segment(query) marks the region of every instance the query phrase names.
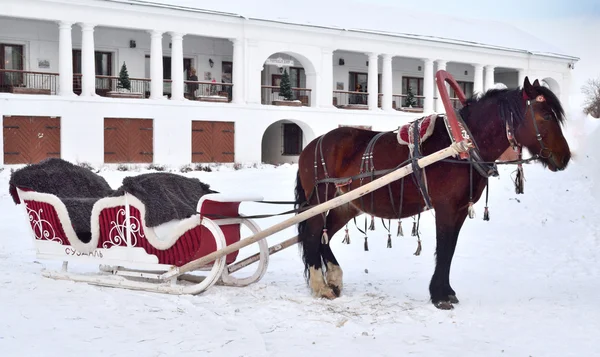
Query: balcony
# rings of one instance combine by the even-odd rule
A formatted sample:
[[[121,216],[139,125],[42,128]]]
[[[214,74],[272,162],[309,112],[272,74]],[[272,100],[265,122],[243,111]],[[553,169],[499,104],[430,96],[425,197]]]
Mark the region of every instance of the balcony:
[[[311,106],[310,101],[312,90],[308,88],[292,88],[293,97],[292,101],[285,101],[284,98],[279,95],[280,90],[280,86],[275,86],[261,85],[261,104],[266,105],[273,105],[296,106]]]
[[[5,92],[19,94],[32,94],[53,95],[57,94],[58,86],[58,73],[41,72],[37,72],[18,70],[14,70],[0,69],[0,92]]]

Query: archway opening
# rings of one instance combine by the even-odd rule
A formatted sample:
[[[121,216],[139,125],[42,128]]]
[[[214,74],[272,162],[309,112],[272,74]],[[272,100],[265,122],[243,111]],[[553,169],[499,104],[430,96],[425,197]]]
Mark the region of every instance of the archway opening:
[[[307,144],[315,138],[314,131],[306,124],[300,121],[283,119],[275,122],[268,126],[263,135],[261,146],[261,162],[269,164],[278,165],[286,163],[297,163],[300,153]]]
[[[261,74],[261,104],[266,105],[291,106],[311,106],[315,103],[316,73],[310,61],[305,57],[296,53],[279,52],[271,55],[265,60]],[[287,81],[291,90],[287,94],[281,86],[281,83]]]

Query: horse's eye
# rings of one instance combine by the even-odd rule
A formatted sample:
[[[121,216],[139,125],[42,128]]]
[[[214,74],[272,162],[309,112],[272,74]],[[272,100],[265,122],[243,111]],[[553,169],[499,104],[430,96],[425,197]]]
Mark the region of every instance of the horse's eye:
[[[544,120],[548,121],[553,119],[553,115],[551,114],[545,114],[544,116]]]

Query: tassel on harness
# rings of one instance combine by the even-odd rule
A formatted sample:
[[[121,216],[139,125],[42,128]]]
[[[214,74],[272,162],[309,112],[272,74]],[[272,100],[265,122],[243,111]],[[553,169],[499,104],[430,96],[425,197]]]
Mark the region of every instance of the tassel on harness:
[[[342,243],[345,244],[350,244],[350,238],[349,234],[348,225],[346,225],[345,231],[345,235],[343,240]]]
[[[329,238],[327,233],[327,229],[325,228],[324,227],[321,239],[321,243],[326,245],[329,244]]]
[[[522,164],[518,164],[515,180],[515,188],[516,194],[523,194],[524,192],[524,173],[523,169]]]
[[[469,218],[473,219],[476,216],[472,201],[470,201],[468,207],[468,214]]]
[[[397,236],[404,236],[402,227],[402,223],[400,219],[398,222]]]
[[[371,215],[371,222],[369,228],[369,230],[373,231],[375,230],[374,217],[375,216]]]
[[[413,225],[412,229],[411,236],[416,236],[418,235],[417,228],[417,222],[415,221],[413,221]]]
[[[368,244],[368,237],[365,236],[364,245],[364,249],[365,251],[369,251]]]

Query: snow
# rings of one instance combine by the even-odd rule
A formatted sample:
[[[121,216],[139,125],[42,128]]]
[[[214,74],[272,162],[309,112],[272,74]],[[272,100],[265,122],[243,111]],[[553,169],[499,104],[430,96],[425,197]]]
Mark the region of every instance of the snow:
[[[344,290],[341,298],[331,301],[312,298],[302,276],[303,266],[296,246],[271,256],[269,268],[262,280],[245,288],[216,286],[199,296],[176,296],[116,289],[48,279],[40,276],[42,266],[59,269],[59,262],[36,261],[23,207],[14,205],[6,189],[0,196],[0,229],[0,269],[5,272],[0,278],[0,349],[3,356],[291,356],[321,355],[364,356],[415,355],[426,356],[600,356],[596,343],[600,329],[599,291],[600,257],[599,187],[594,178],[600,168],[596,153],[600,148],[600,126],[583,116],[567,127],[576,156],[565,172],[552,173],[538,165],[525,166],[525,195],[516,195],[510,178],[514,167],[501,167],[501,176],[491,180],[490,197],[491,222],[482,221],[483,200],[476,204],[477,218],[467,221],[461,233],[450,279],[461,301],[453,311],[441,311],[431,306],[427,289],[434,265],[435,234],[432,211],[421,216],[423,251],[419,257],[413,255],[416,245],[414,237],[393,237],[393,249],[386,249],[387,234],[378,220],[376,232],[369,232],[369,252],[364,252],[361,234],[350,224],[351,245],[341,245],[343,231],[333,237],[332,248],[344,270]],[[210,172],[193,171],[187,174],[210,184],[213,189],[229,194],[260,195],[266,200],[292,200],[296,165],[268,166],[239,168],[223,166]],[[291,207],[243,202],[241,210],[245,214],[281,212]],[[116,188],[125,176],[147,172],[143,167],[138,171],[119,171],[109,165],[100,172]],[[294,227],[268,238],[270,246],[295,235]],[[290,216],[257,220],[263,229]],[[7,188],[10,167],[0,172],[0,185]],[[95,266],[75,265],[75,272],[94,272]],[[403,220],[404,232],[410,232],[411,220]],[[241,252],[244,256],[257,251],[253,246]]]
[[[238,0],[204,2],[200,3],[196,0],[107,0],[109,1],[148,5],[171,6],[185,11],[196,10],[207,10],[228,15],[236,15],[251,19],[273,21],[303,25],[320,26],[346,30],[388,34],[447,42],[458,42],[469,45],[488,46],[545,54],[570,57],[564,50],[541,39],[506,22],[436,14],[413,7],[367,3],[355,0],[332,0],[325,2],[318,0],[305,0],[301,2],[289,2],[282,6],[267,0],[254,1]]]

